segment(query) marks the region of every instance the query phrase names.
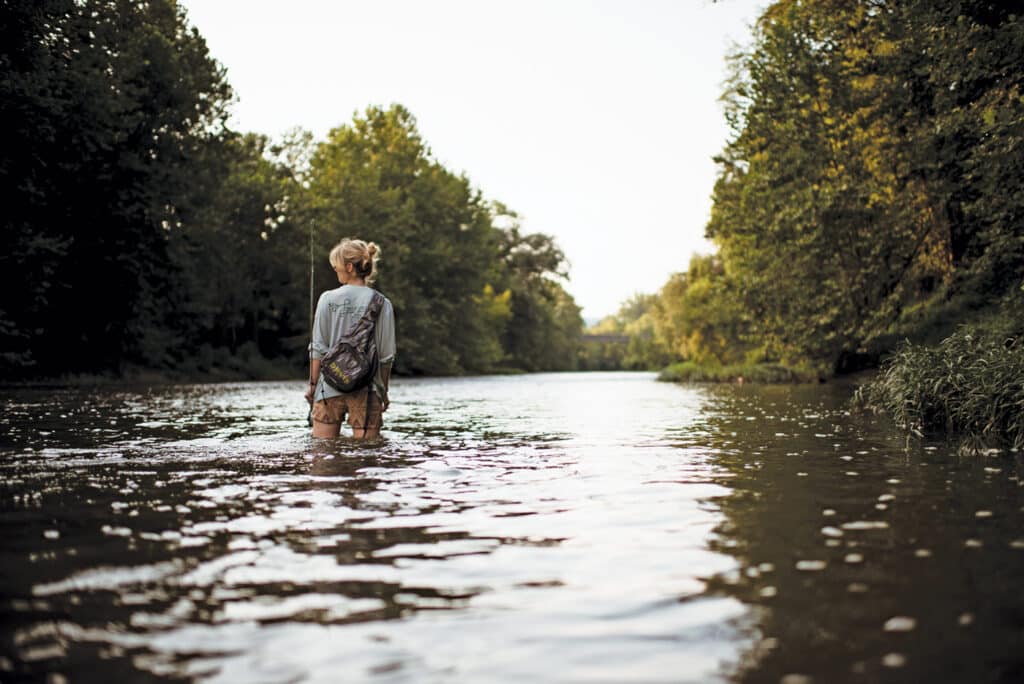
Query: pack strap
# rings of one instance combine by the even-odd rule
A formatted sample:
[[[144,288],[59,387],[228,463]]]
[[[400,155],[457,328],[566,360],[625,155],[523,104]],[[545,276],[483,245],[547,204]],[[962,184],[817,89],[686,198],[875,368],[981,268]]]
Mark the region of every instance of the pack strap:
[[[379,291],[374,291],[371,301],[363,315],[348,334],[349,337],[354,336],[371,327],[375,326],[381,312],[384,300],[384,296]]]
[[[384,300],[383,296],[379,291],[374,291],[371,301],[366,311],[360,320],[357,328],[366,321],[369,326],[375,326],[381,312]],[[363,437],[365,440],[370,418],[370,414],[374,392],[374,378],[372,378],[366,388],[367,394],[366,412],[365,410],[363,429]],[[375,361],[374,366],[375,366],[374,375],[376,375],[376,368],[377,364]]]
[[[366,439],[366,431],[367,431],[370,418],[370,414],[372,399],[374,392],[371,380],[371,384],[367,388],[367,401],[363,429],[363,438]]]

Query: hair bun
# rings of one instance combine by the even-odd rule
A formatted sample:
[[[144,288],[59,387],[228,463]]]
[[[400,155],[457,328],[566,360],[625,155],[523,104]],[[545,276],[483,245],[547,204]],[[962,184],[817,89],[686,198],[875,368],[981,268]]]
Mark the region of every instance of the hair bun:
[[[345,238],[330,251],[330,262],[335,269],[342,269],[349,263],[355,270],[359,276],[365,279],[366,284],[372,284],[376,277],[376,262],[380,253],[380,248],[373,242],[368,243],[356,238]]]

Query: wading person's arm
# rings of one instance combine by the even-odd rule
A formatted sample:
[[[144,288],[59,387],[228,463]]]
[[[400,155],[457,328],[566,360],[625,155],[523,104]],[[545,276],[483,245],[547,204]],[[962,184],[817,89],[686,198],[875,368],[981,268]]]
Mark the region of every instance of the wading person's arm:
[[[321,372],[322,360],[331,347],[331,318],[326,298],[322,296],[316,307],[316,315],[313,321],[313,338],[309,356],[309,380],[306,386],[306,400],[309,401],[313,424],[312,437],[337,437],[341,429],[341,422],[330,418],[331,412],[327,410],[326,396],[323,388],[318,398],[316,394],[316,387],[322,387]],[[321,403],[316,402],[317,398],[321,399]]]
[[[307,387],[305,395],[307,402],[312,406],[314,398],[314,393],[320,373],[320,367],[321,363],[320,359],[316,358],[311,360],[309,381]]]
[[[381,399],[382,411],[386,411],[389,405],[388,391],[389,385],[389,381],[392,368],[392,362],[390,362],[380,364],[380,373],[379,373],[384,395]]]
[[[325,297],[321,295],[315,313],[312,338],[310,345],[310,373],[306,389],[305,396],[310,405],[314,405],[316,387],[320,376],[321,360],[328,350],[331,339],[330,316]]]
[[[393,308],[389,300],[385,300],[375,331],[377,347],[380,360],[378,378],[382,392],[381,401],[382,412],[389,407],[388,389],[390,377],[396,353],[395,328],[394,313]]]

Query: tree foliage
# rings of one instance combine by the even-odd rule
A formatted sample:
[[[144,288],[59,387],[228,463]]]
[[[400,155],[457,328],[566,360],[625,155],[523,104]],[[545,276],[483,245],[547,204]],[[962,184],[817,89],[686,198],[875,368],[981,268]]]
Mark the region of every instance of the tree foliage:
[[[435,160],[419,135],[413,115],[399,104],[387,108],[371,107],[347,125],[334,129],[312,155],[309,188],[302,196],[300,212],[316,222],[320,254],[344,236],[359,236],[379,242],[383,251],[379,286],[395,304],[399,334],[398,371],[417,374],[477,372],[509,366],[526,370],[547,370],[571,368],[582,323],[578,309],[557,280],[564,277],[564,256],[547,234],[521,234],[515,215],[499,203],[489,203],[465,176],[454,174]],[[321,287],[331,286],[332,272],[320,280]],[[512,222],[508,228],[496,227],[502,222]]]
[[[177,222],[177,214],[200,181],[193,160],[224,135],[223,123],[231,93],[222,69],[210,58],[204,40],[186,25],[183,11],[171,2],[45,0],[38,3],[4,2],[0,43],[0,99],[7,141],[0,152],[0,172],[6,200],[0,233],[0,288],[5,294],[0,310],[0,353],[5,364],[17,367],[41,367],[50,372],[117,367],[125,358],[140,358],[147,332],[162,326],[169,315],[160,295],[170,287],[168,239]]]
[[[1024,7],[1017,3],[862,0],[779,0],[765,9],[755,25],[751,44],[731,57],[731,74],[723,99],[731,137],[717,159],[720,170],[707,234],[718,246],[717,258],[691,262],[690,272],[672,277],[658,297],[658,333],[679,360],[703,363],[736,363],[742,358],[811,365],[825,372],[842,371],[874,341],[889,333],[904,311],[924,301],[946,300],[980,292],[992,300],[1013,292],[1024,277],[1024,194],[1008,190],[1024,185],[1024,70]]]
[[[9,374],[33,375],[124,370],[128,365],[204,373],[226,368],[256,377],[270,372],[263,360],[278,359],[295,369],[306,364],[310,239],[312,235],[316,291],[338,286],[325,256],[342,237],[357,236],[380,243],[383,253],[379,286],[395,304],[399,339],[398,372],[419,374],[477,372],[508,368],[547,370],[573,368],[582,324],[578,308],[564,289],[566,259],[549,235],[522,233],[512,211],[485,199],[464,175],[454,174],[433,158],[410,112],[401,106],[371,107],[320,141],[297,129],[278,142],[229,130],[225,122],[232,95],[223,71],[173,0],[44,0],[36,3],[0,2],[0,111],[8,125],[8,142],[0,152],[0,177],[6,202],[0,241],[0,366]]]

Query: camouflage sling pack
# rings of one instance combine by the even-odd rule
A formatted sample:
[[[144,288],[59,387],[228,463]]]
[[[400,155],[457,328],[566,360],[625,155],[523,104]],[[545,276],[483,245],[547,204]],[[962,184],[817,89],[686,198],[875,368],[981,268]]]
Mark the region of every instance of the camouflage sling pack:
[[[325,381],[339,391],[347,393],[356,391],[370,384],[378,365],[378,355],[376,345],[375,326],[383,305],[384,299],[383,295],[375,291],[365,312],[350,332],[346,335],[342,336],[321,360],[321,373]]]

